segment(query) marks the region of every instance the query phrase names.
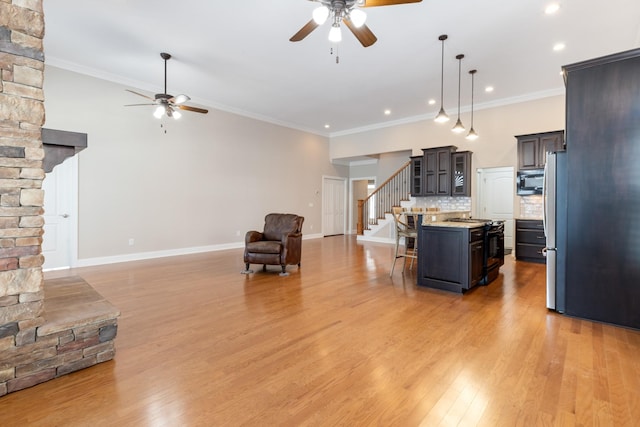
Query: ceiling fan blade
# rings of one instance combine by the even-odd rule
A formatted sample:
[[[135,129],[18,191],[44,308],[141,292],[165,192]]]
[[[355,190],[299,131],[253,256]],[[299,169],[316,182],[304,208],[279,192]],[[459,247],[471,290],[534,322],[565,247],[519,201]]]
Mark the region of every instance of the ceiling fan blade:
[[[169,99],[169,102],[171,102],[176,105],[177,105],[181,104],[190,100],[190,97],[186,95],[182,94],[178,95]]]
[[[343,21],[345,24],[351,31],[364,47],[368,47],[374,44],[377,40],[377,38],[371,30],[365,25],[358,28],[354,26],[350,19],[344,17]]]
[[[123,106],[141,106],[158,105],[154,103],[145,103],[143,104],[128,104]]]
[[[290,41],[295,42],[303,40],[308,35],[319,26],[316,22],[312,19],[295,34],[290,38]]]
[[[365,4],[359,7],[374,7],[379,6],[394,5],[414,3],[418,3],[422,1],[423,0],[365,0]]]
[[[193,107],[185,105],[175,105],[175,107],[180,108],[178,109],[189,111],[206,114],[208,113],[208,110],[195,107]]]
[[[154,100],[155,99],[148,96],[134,91],[129,89],[124,89],[129,92],[145,98],[152,100]]]

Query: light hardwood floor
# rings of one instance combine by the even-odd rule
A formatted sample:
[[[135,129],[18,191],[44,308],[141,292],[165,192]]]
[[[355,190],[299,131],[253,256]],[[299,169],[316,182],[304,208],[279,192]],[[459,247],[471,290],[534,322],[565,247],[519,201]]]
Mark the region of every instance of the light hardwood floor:
[[[640,418],[640,332],[558,315],[545,309],[544,265],[516,262],[509,255],[497,281],[462,295],[415,287],[415,272],[397,270],[390,280],[391,246],[356,242],[355,237],[337,237],[303,241],[303,268],[289,267],[290,277],[278,277],[278,267],[244,276],[241,249],[49,273],[47,277],[79,275],[121,310],[115,360],[0,398],[0,426],[100,426],[337,425],[426,426],[637,425]]]

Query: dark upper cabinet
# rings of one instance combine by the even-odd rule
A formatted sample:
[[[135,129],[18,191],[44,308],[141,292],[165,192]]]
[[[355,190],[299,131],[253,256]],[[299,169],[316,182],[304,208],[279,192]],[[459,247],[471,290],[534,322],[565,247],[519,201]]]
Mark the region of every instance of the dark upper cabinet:
[[[410,191],[412,196],[416,197],[420,196],[424,196],[424,188],[423,184],[424,170],[423,166],[424,160],[424,156],[411,156],[410,177]]]
[[[423,178],[424,189],[423,196],[447,196],[451,195],[451,157],[457,148],[453,146],[423,149],[424,155],[424,180]]]
[[[471,192],[470,190],[471,178],[471,151],[464,151],[462,152],[456,152],[451,155],[451,196],[470,196]]]
[[[423,149],[423,156],[411,156],[410,177],[410,187],[411,195],[415,197],[436,196],[470,196],[471,189],[470,185],[471,179],[471,151],[456,152],[456,146],[447,146],[427,149]]]
[[[516,136],[517,140],[518,164],[518,170],[543,169],[546,162],[546,152],[555,152],[564,150],[564,131],[549,132],[526,135],[522,135]]]

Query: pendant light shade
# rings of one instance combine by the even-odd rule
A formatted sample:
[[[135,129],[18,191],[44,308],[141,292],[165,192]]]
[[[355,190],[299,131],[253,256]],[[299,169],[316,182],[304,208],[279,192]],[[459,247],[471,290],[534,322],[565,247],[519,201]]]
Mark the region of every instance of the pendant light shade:
[[[459,67],[458,90],[458,101],[457,120],[452,130],[455,133],[461,133],[465,131],[465,128],[461,121],[460,116],[460,107],[461,85],[461,61],[464,57],[464,54],[460,54],[455,57],[459,62]]]
[[[466,139],[472,141],[476,140],[479,136],[473,127],[473,119],[474,109],[473,111],[474,103],[474,77],[477,70],[474,69],[469,71],[469,74],[471,74],[472,81],[471,96],[471,125],[470,130],[466,137]]]
[[[443,100],[444,66],[444,41],[449,37],[446,35],[442,35],[438,38],[442,43],[441,66],[441,107],[437,115],[434,120],[439,123],[448,122],[449,118],[445,111],[443,107]]]

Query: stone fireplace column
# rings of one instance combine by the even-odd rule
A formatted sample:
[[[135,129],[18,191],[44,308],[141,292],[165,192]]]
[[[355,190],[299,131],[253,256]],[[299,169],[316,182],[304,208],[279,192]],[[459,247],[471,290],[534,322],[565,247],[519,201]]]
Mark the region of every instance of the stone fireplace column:
[[[38,378],[21,377],[16,371],[16,366],[37,351],[36,329],[43,324],[42,312],[44,300],[41,247],[44,221],[42,216],[44,195],[41,186],[45,174],[42,168],[44,153],[41,138],[41,128],[45,119],[43,87],[44,57],[43,48],[44,20],[41,0],[0,0],[0,395],[40,382]]]

